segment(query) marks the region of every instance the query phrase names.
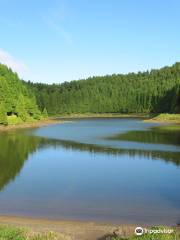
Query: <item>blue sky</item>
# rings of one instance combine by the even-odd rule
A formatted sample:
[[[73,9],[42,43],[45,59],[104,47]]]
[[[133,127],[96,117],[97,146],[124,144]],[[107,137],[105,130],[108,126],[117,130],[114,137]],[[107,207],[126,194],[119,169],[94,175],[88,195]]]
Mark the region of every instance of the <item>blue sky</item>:
[[[22,77],[26,80],[37,82],[55,83],[83,78],[90,76],[117,73],[124,73],[161,67],[166,65],[170,65],[180,60],[180,0],[79,0],[0,0],[0,61],[9,65]]]

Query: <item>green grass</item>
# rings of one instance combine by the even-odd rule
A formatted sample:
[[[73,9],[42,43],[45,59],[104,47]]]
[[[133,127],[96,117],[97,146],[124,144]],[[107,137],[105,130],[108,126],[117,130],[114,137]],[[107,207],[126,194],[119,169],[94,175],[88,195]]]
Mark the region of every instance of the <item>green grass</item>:
[[[44,233],[35,233],[31,231],[25,229],[14,227],[1,225],[0,228],[0,240],[71,240],[73,239],[69,236],[52,232]],[[174,229],[173,233],[167,234],[162,234],[164,233],[159,234],[155,233],[146,233],[140,236],[136,236],[134,233],[132,236],[127,237],[121,236],[123,237],[111,237],[107,239],[112,240],[180,240],[180,231],[173,228]],[[161,226],[162,227],[155,227],[149,228],[152,230],[157,230],[166,228]]]
[[[148,114],[142,114],[134,113],[126,114],[122,113],[124,114],[118,113],[74,113],[70,114],[65,114],[54,116],[52,117],[63,118],[117,118],[115,117],[120,118],[147,118],[151,116]]]
[[[0,240],[24,240],[26,239],[25,234],[26,233],[22,230],[17,228],[5,227],[1,226],[0,229]]]
[[[63,234],[57,234],[53,232],[43,233],[35,233],[28,230],[23,229],[21,228],[6,226],[0,226],[0,240],[70,240],[72,239],[68,236],[64,236]]]
[[[180,123],[180,114],[159,114],[159,115],[153,118],[152,120],[163,121],[175,121]]]
[[[156,234],[158,233],[146,233],[140,236],[135,235],[135,234],[132,236],[126,238],[122,237],[112,237],[111,240],[180,240],[180,232],[174,229],[174,232],[169,234],[160,233]],[[151,230],[155,230],[164,229],[164,227],[152,227]]]
[[[13,115],[11,116],[7,116],[8,125],[14,125],[23,123],[22,119],[16,116],[17,115]]]
[[[11,116],[7,116],[8,125],[16,125],[26,123],[32,123],[38,121],[34,119],[32,117],[28,117],[28,118],[25,123],[21,118],[16,116],[17,115],[13,115]]]

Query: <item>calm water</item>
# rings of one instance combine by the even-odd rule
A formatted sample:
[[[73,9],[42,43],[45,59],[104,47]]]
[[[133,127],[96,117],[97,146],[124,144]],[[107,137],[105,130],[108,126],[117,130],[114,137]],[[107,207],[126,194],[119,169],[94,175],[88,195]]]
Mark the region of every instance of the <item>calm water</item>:
[[[136,119],[99,119],[87,120],[83,119],[31,130],[16,131],[0,134],[0,214],[66,219],[94,220],[123,223],[172,224],[180,222],[180,134],[176,132],[157,131],[153,127],[159,124],[146,123]]]

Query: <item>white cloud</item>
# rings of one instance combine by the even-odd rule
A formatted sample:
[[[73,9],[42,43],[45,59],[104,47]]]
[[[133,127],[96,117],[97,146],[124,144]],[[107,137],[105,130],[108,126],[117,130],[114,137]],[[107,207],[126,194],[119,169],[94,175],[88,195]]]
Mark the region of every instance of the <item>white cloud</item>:
[[[0,63],[4,64],[11,68],[14,71],[18,73],[20,77],[22,77],[27,73],[28,69],[28,68],[25,64],[14,57],[9,53],[8,52],[1,49],[0,50]]]

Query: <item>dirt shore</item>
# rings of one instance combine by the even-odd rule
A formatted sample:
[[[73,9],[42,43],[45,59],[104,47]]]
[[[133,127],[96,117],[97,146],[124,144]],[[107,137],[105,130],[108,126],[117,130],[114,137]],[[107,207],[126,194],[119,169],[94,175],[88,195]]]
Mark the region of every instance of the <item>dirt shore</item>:
[[[34,121],[36,122],[27,123],[12,125],[4,126],[0,125],[0,133],[2,130],[2,132],[6,131],[19,129],[32,128],[36,128],[44,126],[47,126],[51,124],[55,124],[64,122],[63,120],[55,119],[43,119],[45,120]]]
[[[48,126],[48,125],[61,123],[67,121],[72,121],[72,119],[77,120],[75,119],[88,118],[136,118],[136,117],[140,118],[144,118],[146,116],[142,115],[136,115],[118,114],[71,114],[73,115],[68,115],[60,116],[52,118],[45,119],[32,122],[23,123],[19,124],[11,125],[4,126],[0,124],[0,132],[5,132],[11,130],[23,129],[30,128],[36,128],[44,126]]]
[[[77,114],[73,113],[75,114],[58,115],[56,117],[60,119],[73,119],[90,118],[143,118],[141,119],[151,117],[149,114],[127,114],[111,113],[89,113]]]
[[[111,235],[115,230],[121,231],[126,234],[133,234],[134,232],[135,226],[131,225],[119,225],[103,223],[96,222],[82,221],[75,221],[57,220],[39,219],[33,218],[4,216],[0,216],[0,225],[4,225],[20,227],[26,228],[32,230],[30,231],[39,232],[47,232],[52,231],[56,233],[60,233],[67,237],[69,238],[67,239],[78,240],[98,240],[105,239],[104,236]]]

